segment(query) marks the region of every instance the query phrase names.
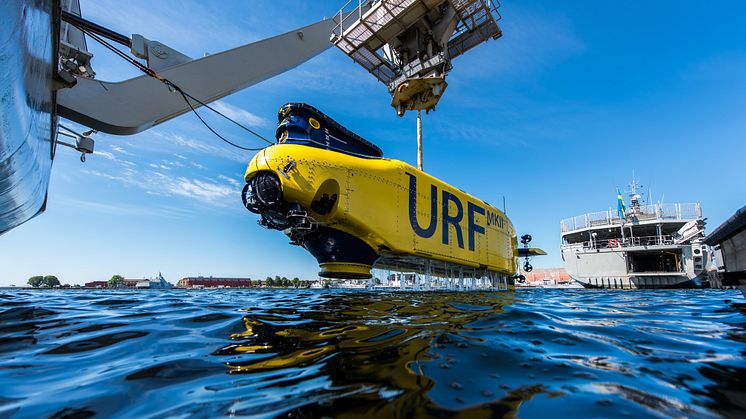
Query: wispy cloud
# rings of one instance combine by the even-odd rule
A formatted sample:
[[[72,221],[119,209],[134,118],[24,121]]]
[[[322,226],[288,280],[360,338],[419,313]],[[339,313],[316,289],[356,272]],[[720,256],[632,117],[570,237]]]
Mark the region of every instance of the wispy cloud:
[[[223,180],[236,187],[241,187],[242,185],[239,181],[233,178],[223,175],[219,175],[219,179]]]
[[[132,155],[134,154],[130,152],[119,146],[113,145],[112,144],[109,148],[115,152],[125,155],[133,156]]]
[[[182,218],[192,213],[192,211],[179,207],[149,205],[145,206],[137,206],[121,203],[111,204],[93,201],[70,198],[64,198],[57,201],[60,205],[67,206],[88,211],[112,215],[133,216],[147,216],[145,217],[157,216],[169,218]]]
[[[228,117],[246,125],[253,127],[269,127],[271,124],[268,120],[243,109],[237,107],[229,104],[223,101],[215,101],[211,106]]]
[[[222,158],[237,162],[246,163],[250,158],[247,153],[227,146],[218,146],[211,144],[206,141],[199,141],[173,132],[154,129],[149,133],[160,139],[177,146],[183,151],[190,151],[199,154],[206,154],[215,157]],[[192,162],[193,165],[198,165],[204,168],[201,164]]]
[[[202,178],[183,176],[177,176],[164,173],[158,170],[170,169],[163,165],[150,164],[149,166],[157,170],[140,171],[130,168],[125,168],[115,174],[93,170],[83,170],[84,174],[98,177],[142,190],[148,194],[162,196],[178,196],[187,198],[216,207],[226,207],[236,204],[241,184],[236,180],[224,175],[219,175],[219,180],[202,177]]]
[[[256,38],[256,34],[249,30],[253,25],[238,25],[236,21],[228,17],[234,12],[234,7],[224,6],[220,3],[200,3],[135,0],[126,2],[116,1],[89,1],[82,2],[82,12],[85,17],[124,34],[139,33],[149,39],[159,41],[193,57],[199,57],[206,52],[218,52]],[[134,19],[133,10],[140,11]],[[206,20],[204,16],[212,16]]]
[[[180,177],[166,182],[167,191],[175,195],[183,196],[218,205],[226,204],[227,198],[232,197],[236,198],[238,193],[235,187],[203,180],[191,179],[184,177]],[[231,199],[230,201],[238,202],[237,200]]]
[[[108,160],[116,160],[116,158],[112,153],[104,151],[94,151],[94,156],[99,156],[104,158]]]

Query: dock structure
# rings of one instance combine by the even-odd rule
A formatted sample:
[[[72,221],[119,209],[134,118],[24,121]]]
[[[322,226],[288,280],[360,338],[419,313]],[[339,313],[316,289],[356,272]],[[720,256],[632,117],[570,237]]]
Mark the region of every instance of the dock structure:
[[[495,272],[482,272],[478,270],[459,267],[449,264],[443,264],[439,269],[430,265],[425,271],[407,271],[400,267],[386,266],[382,264],[373,269],[373,275],[367,282],[367,288],[397,289],[411,291],[486,291],[507,290],[515,283],[511,276],[499,274]]]

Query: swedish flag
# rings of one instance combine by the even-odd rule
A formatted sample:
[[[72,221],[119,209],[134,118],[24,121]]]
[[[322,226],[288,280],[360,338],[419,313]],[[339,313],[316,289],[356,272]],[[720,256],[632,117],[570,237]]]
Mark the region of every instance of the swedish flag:
[[[617,187],[618,210],[618,215],[619,215],[621,219],[626,219],[626,209],[624,201],[622,195]]]

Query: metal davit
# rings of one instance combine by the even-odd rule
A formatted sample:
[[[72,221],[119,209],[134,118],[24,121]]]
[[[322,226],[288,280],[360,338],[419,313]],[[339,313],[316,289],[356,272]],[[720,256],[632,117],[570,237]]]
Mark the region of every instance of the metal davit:
[[[338,24],[333,31],[332,40],[336,46],[384,84],[392,95],[392,105],[401,117],[407,110],[433,110],[447,87],[445,77],[452,67],[451,60],[490,38],[497,39],[503,34],[497,22],[501,19],[498,12],[499,2],[486,0],[349,0],[337,13]]]

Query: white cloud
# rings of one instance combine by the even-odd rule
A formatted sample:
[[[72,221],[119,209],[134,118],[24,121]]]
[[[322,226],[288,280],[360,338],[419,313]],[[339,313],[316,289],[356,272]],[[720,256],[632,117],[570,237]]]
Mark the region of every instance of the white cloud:
[[[171,167],[184,167],[184,166],[181,162],[177,161],[171,161],[163,159],[162,162],[164,164]]]
[[[215,157],[223,158],[229,160],[243,163],[247,163],[251,156],[244,152],[228,146],[223,146],[219,139],[215,138],[208,132],[208,138],[222,145],[217,146],[205,141],[196,140],[173,132],[157,130],[151,130],[150,134],[154,135],[160,140],[164,140],[179,147],[180,151],[190,151],[194,153],[203,153]],[[195,167],[203,168],[205,167],[198,163],[191,162]]]
[[[167,184],[168,191],[175,195],[185,196],[202,201],[216,204],[225,202],[228,197],[237,196],[237,190],[233,187],[207,181],[194,179],[189,179],[184,177],[180,177]]]
[[[219,100],[211,104],[212,107],[232,119],[249,126],[254,127],[266,127],[271,125],[269,121],[261,117],[250,112]]]
[[[160,138],[180,146],[199,152],[210,153],[215,151],[213,147],[203,142],[188,138],[175,133],[157,130],[152,130],[151,133]]]
[[[110,149],[118,153],[126,155],[134,155],[123,148],[119,146],[112,145],[111,147],[110,145]]]
[[[140,0],[123,2],[117,1],[88,0],[81,3],[82,16],[127,35],[137,32],[149,39],[159,41],[189,56],[200,57],[206,51],[216,52],[248,42],[257,37],[255,33],[247,29],[256,25],[237,24],[226,17],[235,14],[235,7],[224,7],[221,3],[203,2],[177,2]],[[250,16],[242,16],[241,22],[246,22]]]
[[[188,198],[217,207],[226,207],[236,204],[241,184],[236,180],[224,175],[219,175],[220,181],[207,178],[192,178],[184,176],[172,176],[159,171],[152,171],[140,172],[130,168],[125,168],[116,175],[94,170],[83,170],[85,174],[95,176],[143,190],[146,194],[164,196],[179,196]],[[169,169],[167,166],[151,164],[148,166],[159,169]]]
[[[243,186],[242,183],[235,179],[224,175],[219,175],[219,179],[223,180],[236,187],[241,187]]]
[[[148,205],[138,206],[130,205],[119,202],[113,204],[70,198],[65,198],[57,201],[59,204],[72,207],[76,209],[82,209],[89,211],[114,215],[141,216],[160,216],[170,218],[181,218],[191,213],[191,211],[176,207]]]
[[[102,157],[108,160],[116,160],[116,158],[112,153],[103,151],[94,151],[93,155]]]

